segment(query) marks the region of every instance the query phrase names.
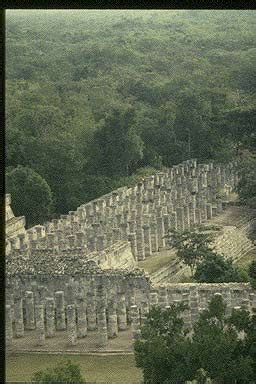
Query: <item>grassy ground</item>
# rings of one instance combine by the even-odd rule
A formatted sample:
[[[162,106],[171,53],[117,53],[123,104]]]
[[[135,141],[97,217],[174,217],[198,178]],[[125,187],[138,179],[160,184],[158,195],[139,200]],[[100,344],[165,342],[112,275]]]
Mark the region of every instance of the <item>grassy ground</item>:
[[[70,359],[71,361],[80,365],[83,376],[88,383],[108,383],[139,384],[142,380],[142,371],[135,367],[134,355],[95,356],[85,355],[63,355],[37,354],[21,353],[23,354],[6,355],[6,382],[29,381],[35,372],[53,366],[58,362],[64,359]]]
[[[158,253],[155,253],[151,256],[146,258],[145,260],[141,261],[138,262],[139,267],[144,269],[144,270],[150,274],[151,274],[155,272],[168,264],[175,259],[176,256],[173,250],[164,250]]]

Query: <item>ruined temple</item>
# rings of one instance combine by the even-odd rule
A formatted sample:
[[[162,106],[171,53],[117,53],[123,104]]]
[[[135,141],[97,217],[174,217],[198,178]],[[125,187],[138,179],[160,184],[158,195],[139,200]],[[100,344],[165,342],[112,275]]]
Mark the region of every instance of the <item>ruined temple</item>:
[[[10,207],[10,198],[7,194],[6,281],[6,333],[8,348],[16,350],[77,350],[81,351],[96,350],[132,350],[132,341],[140,336],[140,328],[151,306],[157,304],[164,308],[174,302],[186,302],[189,308],[183,315],[186,326],[191,327],[207,304],[212,295],[222,295],[227,306],[227,314],[234,308],[243,307],[251,311],[256,305],[256,294],[248,283],[199,284],[177,283],[177,279],[185,269],[166,239],[166,235],[170,229],[186,230],[210,223],[219,223],[220,229],[215,240],[216,249],[227,257],[238,259],[254,247],[248,236],[255,225],[255,212],[239,212],[239,225],[220,225],[229,204],[238,179],[235,164],[222,165],[212,164],[199,164],[193,159],[145,178],[132,187],[123,187],[81,206],[58,219],[24,230],[24,218],[18,218],[19,225],[14,228],[15,219]],[[146,273],[143,266],[147,260],[158,257],[164,252],[173,256],[169,263],[153,273]]]
[[[11,238],[15,238],[18,234],[22,234],[25,233],[25,217],[23,216],[19,217],[15,217],[11,207],[11,198],[10,194],[6,194],[5,199],[5,204],[6,224],[6,238],[11,242]]]

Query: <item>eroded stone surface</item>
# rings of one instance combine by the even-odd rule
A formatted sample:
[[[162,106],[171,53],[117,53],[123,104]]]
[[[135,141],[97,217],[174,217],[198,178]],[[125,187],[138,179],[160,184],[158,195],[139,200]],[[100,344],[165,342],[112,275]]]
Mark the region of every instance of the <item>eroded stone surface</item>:
[[[131,188],[124,187],[81,206],[78,209],[42,225],[38,225],[12,238],[7,237],[6,282],[7,343],[11,348],[28,350],[39,349],[53,350],[57,347],[52,340],[58,340],[58,349],[65,351],[69,349],[87,350],[96,349],[104,350],[115,349],[128,350],[132,348],[132,341],[140,336],[140,329],[150,308],[158,303],[164,310],[174,303],[184,302],[189,306],[183,315],[186,327],[190,328],[213,295],[221,295],[227,305],[227,315],[235,307],[242,307],[252,311],[256,304],[256,296],[249,284],[171,284],[154,281],[138,267],[138,263],[148,258],[157,257],[159,250],[165,250],[169,247],[165,237],[169,229],[189,229],[216,219],[223,214],[225,204],[238,180],[234,165],[230,164],[225,167],[211,164],[197,164],[196,160],[190,160],[146,178]],[[248,223],[244,223],[239,240],[241,244],[239,250],[232,248],[233,240],[238,237],[234,228],[224,228],[215,242],[217,247],[242,254],[251,245],[245,240],[248,229]],[[11,211],[8,210],[7,221],[11,219]],[[179,269],[179,265],[174,261],[173,267]]]

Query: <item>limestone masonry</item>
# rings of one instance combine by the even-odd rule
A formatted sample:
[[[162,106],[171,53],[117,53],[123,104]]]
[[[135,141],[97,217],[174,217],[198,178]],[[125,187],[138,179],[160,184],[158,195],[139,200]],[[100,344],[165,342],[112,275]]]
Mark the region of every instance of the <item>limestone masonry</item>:
[[[221,216],[239,179],[233,163],[223,166],[212,164],[197,164],[197,160],[189,160],[170,169],[145,178],[134,187],[123,187],[81,206],[58,219],[24,230],[25,218],[15,218],[10,207],[10,195],[6,197],[6,331],[7,344],[10,350],[77,350],[81,351],[98,350],[132,350],[132,341],[140,336],[140,327],[150,307],[157,303],[163,308],[174,302],[185,301],[190,309],[184,313],[185,326],[191,327],[198,317],[199,312],[205,308],[211,296],[221,293],[227,305],[228,314],[235,307],[243,307],[249,310],[256,306],[256,296],[249,284],[191,284],[173,283],[183,267],[175,257],[170,265],[148,276],[140,266],[147,258],[158,257],[161,252],[169,249],[165,236],[169,229],[190,229]],[[231,225],[220,230],[215,242],[216,248],[227,257],[239,258],[254,246],[247,236],[256,222],[252,213],[238,228]]]

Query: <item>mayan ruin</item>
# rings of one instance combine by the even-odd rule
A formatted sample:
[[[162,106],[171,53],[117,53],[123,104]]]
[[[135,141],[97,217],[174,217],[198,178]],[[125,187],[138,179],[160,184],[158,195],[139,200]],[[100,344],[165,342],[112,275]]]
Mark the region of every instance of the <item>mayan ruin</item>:
[[[147,3],[145,10],[138,1],[134,8],[114,2],[87,4],[56,7],[52,4],[31,8],[24,1],[20,7],[15,2],[3,11],[4,52],[2,56],[5,102],[4,110],[5,130],[2,160],[5,167],[1,205],[3,216],[3,320],[4,328],[2,366],[0,370],[0,383],[77,384],[256,384],[256,184],[255,11],[250,9],[217,9],[210,9],[206,2],[191,9],[181,2],[174,6]]]
[[[145,179],[132,188],[124,187],[81,206],[58,219],[22,231],[21,224],[7,236],[6,290],[7,300],[6,308],[7,318],[6,324],[8,348],[22,350],[57,350],[64,351],[72,349],[84,351],[101,349],[114,350],[132,350],[132,340],[137,338],[144,318],[151,305],[159,304],[162,308],[181,301],[188,303],[190,308],[185,315],[187,325],[191,326],[197,319],[198,313],[207,307],[207,303],[212,295],[222,295],[229,311],[233,308],[241,307],[252,311],[256,304],[256,293],[248,283],[197,284],[176,283],[175,280],[182,270],[180,261],[174,258],[170,264],[149,276],[141,267],[141,262],[153,257],[158,258],[162,251],[172,252],[165,239],[169,229],[190,229],[205,223],[213,222],[214,218],[221,218],[229,207],[230,197],[237,182],[237,176],[233,164],[223,167],[211,164],[198,164],[196,160],[189,160],[170,169],[165,173],[160,172]],[[255,246],[247,237],[255,224],[255,213],[250,212],[240,227],[224,226],[216,240],[217,247],[228,256],[238,258]],[[10,196],[7,195],[7,230],[24,219],[11,217]],[[218,196],[218,191],[223,191],[222,198]]]

